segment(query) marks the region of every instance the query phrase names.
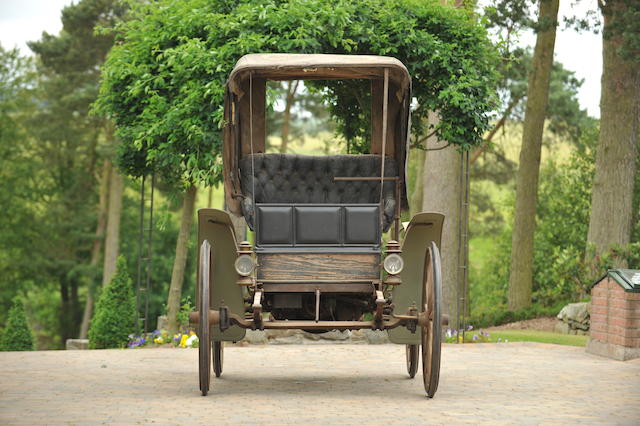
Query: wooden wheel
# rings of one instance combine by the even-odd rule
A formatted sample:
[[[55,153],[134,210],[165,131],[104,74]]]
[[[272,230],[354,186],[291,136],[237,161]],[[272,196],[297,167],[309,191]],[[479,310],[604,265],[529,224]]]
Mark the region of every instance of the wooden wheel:
[[[418,359],[419,345],[406,345],[406,356],[407,370],[410,378],[414,378],[418,368]]]
[[[199,266],[199,312],[200,314],[198,326],[199,348],[199,377],[200,389],[203,396],[207,395],[210,385],[211,361],[211,339],[209,318],[210,304],[210,271],[211,249],[210,243],[206,240],[202,244],[200,249]]]
[[[212,341],[213,361],[213,367],[216,377],[219,378],[222,372],[223,366],[224,351],[224,347],[223,342],[219,341]]]
[[[427,251],[425,259],[424,288],[423,286],[422,305],[423,312],[426,312],[429,320],[427,325],[422,328],[422,338],[421,342],[423,379],[425,390],[429,398],[433,397],[437,390],[439,379],[441,352],[441,337],[442,333],[441,329],[442,325],[441,320],[441,300],[442,294],[440,254],[437,246],[433,241]]]

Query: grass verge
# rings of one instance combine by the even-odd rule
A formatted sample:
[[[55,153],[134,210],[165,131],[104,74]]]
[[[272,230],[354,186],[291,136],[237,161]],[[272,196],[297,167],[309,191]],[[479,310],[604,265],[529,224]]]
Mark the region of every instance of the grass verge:
[[[589,336],[581,335],[570,335],[534,330],[495,330],[490,332],[490,336],[485,341],[493,343],[500,341],[504,342],[508,340],[508,342],[523,342],[523,341],[555,344],[585,347]]]

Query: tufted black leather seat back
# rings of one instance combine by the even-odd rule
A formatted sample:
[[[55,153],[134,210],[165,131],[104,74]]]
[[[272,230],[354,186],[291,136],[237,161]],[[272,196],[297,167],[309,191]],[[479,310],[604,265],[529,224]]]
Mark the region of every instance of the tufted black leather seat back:
[[[249,225],[253,230],[255,208],[252,203],[252,191],[255,186],[255,203],[301,204],[355,204],[380,203],[380,181],[334,181],[333,177],[371,177],[380,176],[381,164],[380,155],[355,155],[311,156],[292,154],[253,154],[255,174],[255,183],[251,180],[252,155],[243,157],[240,162],[241,187],[245,198],[243,202],[243,213]],[[387,180],[384,185],[384,217],[383,230],[387,230],[393,220],[395,205],[395,183]],[[391,177],[399,175],[395,159],[387,157],[385,161],[385,176]]]

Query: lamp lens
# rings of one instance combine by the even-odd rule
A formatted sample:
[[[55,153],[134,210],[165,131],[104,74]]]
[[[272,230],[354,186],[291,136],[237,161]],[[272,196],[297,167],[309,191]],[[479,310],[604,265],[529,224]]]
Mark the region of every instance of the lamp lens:
[[[235,268],[238,274],[242,276],[247,276],[251,274],[255,268],[255,264],[252,257],[249,255],[241,255],[236,259],[235,264]]]
[[[399,274],[402,270],[404,266],[404,262],[400,255],[394,253],[387,256],[384,261],[383,265],[385,270],[389,274],[394,275]]]

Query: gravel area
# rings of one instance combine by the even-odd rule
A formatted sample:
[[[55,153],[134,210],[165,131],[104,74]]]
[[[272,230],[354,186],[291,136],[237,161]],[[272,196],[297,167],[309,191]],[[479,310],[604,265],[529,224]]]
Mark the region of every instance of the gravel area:
[[[488,328],[487,330],[500,330],[523,329],[528,329],[535,330],[552,332],[558,319],[554,316],[550,317],[543,317],[527,320],[514,322]]]

